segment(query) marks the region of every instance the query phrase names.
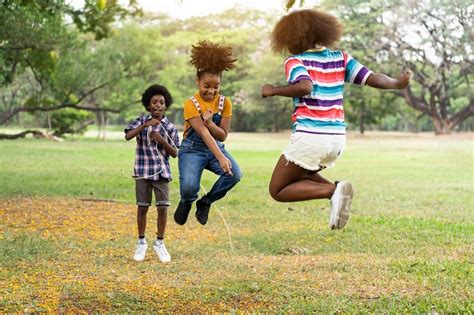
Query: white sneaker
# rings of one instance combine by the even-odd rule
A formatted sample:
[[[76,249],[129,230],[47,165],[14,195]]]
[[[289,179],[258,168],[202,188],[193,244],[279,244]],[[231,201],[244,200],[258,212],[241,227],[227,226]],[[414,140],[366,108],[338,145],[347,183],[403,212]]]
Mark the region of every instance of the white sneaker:
[[[145,258],[146,251],[148,246],[146,242],[146,240],[138,240],[136,247],[136,250],[133,259],[136,261],[143,261]]]
[[[170,255],[167,250],[164,244],[155,240],[153,247],[160,261],[164,263],[167,263],[171,261],[171,259]]]
[[[354,192],[353,188],[351,183],[347,181],[340,181],[337,185],[332,197],[331,198],[331,209],[330,216],[329,225],[331,229],[343,229],[349,219],[350,210],[352,199]]]

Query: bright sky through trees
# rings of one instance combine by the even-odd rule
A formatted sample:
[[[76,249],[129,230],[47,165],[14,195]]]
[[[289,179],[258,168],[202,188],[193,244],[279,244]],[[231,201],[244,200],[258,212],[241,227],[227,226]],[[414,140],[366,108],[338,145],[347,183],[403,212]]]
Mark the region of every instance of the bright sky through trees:
[[[204,16],[211,14],[218,13],[236,6],[247,8],[251,8],[259,10],[275,10],[281,12],[283,15],[286,11],[285,8],[286,0],[220,0],[222,1],[209,0],[138,0],[143,9],[147,11],[165,13],[170,16],[176,18],[185,19],[194,16]],[[304,8],[309,8],[313,7],[319,3],[319,0],[305,0]],[[71,3],[75,6],[82,6],[84,0],[71,0]],[[299,1],[297,1],[293,8],[295,9],[299,8]]]

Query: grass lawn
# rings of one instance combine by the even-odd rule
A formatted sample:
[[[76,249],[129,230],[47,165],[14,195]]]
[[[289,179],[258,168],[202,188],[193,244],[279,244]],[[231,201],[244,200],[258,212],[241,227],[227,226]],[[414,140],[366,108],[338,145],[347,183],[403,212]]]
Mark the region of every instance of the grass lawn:
[[[370,133],[364,136],[350,135],[346,150],[334,169],[322,172],[331,180],[349,179],[356,189],[350,221],[343,231],[331,231],[328,227],[329,201],[323,200],[288,204],[272,201],[266,189],[276,160],[289,138],[289,134],[235,134],[230,135],[227,146],[239,163],[244,173],[243,181],[216,205],[230,227],[233,250],[223,221],[214,207],[207,226],[200,226],[192,215],[185,226],[177,226],[171,218],[179,197],[176,159],[172,165],[176,179],[171,186],[171,202],[166,240],[173,261],[165,266],[159,262],[150,246],[144,263],[132,261],[136,234],[134,195],[134,181],[124,176],[132,173],[135,143],[117,140],[101,141],[86,139],[58,143],[32,139],[0,142],[0,294],[0,312],[99,312],[160,311],[181,313],[198,312],[385,313],[472,313],[474,293],[473,265],[474,261],[474,142],[471,134],[446,136]],[[155,232],[156,211],[150,208],[147,235],[150,245]],[[206,173],[202,184],[208,191],[216,176]]]

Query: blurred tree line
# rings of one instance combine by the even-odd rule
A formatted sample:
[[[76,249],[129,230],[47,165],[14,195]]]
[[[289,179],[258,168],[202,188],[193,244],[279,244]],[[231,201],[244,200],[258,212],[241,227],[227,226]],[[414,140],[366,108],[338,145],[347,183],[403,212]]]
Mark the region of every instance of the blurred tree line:
[[[224,42],[232,46],[238,61],[236,68],[223,74],[222,93],[232,99],[234,105],[232,127],[234,131],[279,131],[291,127],[292,100],[284,98],[261,99],[260,92],[263,83],[285,84],[283,64],[285,56],[274,55],[269,49],[269,33],[279,16],[270,10],[266,12],[242,10],[237,7],[219,14],[182,20],[174,20],[167,16],[141,12],[135,0],[124,4],[115,0],[87,0],[82,8],[75,8],[60,0],[2,0],[0,14],[0,125],[22,127],[33,133],[38,127],[53,130],[55,135],[80,132],[94,122],[101,128],[108,124],[123,125],[144,110],[139,101],[141,94],[150,84],[157,83],[167,86],[175,100],[167,115],[178,125],[182,125],[182,102],[195,92],[195,71],[188,62],[191,45],[202,39]],[[471,93],[471,83],[473,78],[472,13],[474,6],[462,1],[446,1],[434,0],[402,4],[398,1],[331,0],[321,4],[321,8],[340,17],[345,27],[345,34],[338,48],[347,50],[362,63],[374,70],[395,76],[407,67],[414,72],[412,84],[405,92],[397,93],[347,85],[345,98],[346,118],[350,129],[364,131],[368,129],[414,131],[434,131],[439,134],[460,130],[472,130],[474,109]],[[288,1],[291,8],[295,1]]]

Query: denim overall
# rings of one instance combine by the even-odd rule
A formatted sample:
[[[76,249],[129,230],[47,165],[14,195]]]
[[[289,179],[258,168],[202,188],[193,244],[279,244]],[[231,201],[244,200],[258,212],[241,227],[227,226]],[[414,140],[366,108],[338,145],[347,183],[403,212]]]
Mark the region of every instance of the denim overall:
[[[228,191],[236,185],[240,181],[242,174],[240,169],[237,163],[229,153],[225,149],[224,144],[216,140],[216,143],[222,152],[231,162],[233,175],[229,175],[224,172],[215,156],[209,149],[197,132],[191,129],[188,133],[186,138],[182,142],[178,154],[178,159],[181,201],[185,204],[190,204],[198,198],[202,173],[204,169],[208,170],[219,176],[218,180],[214,183],[212,189],[201,199],[205,202],[210,204],[224,197]],[[224,96],[220,96],[219,103],[219,111],[213,115],[212,120],[215,124],[219,126],[221,122],[224,102]],[[201,108],[197,100],[193,96],[192,101],[201,114]]]

